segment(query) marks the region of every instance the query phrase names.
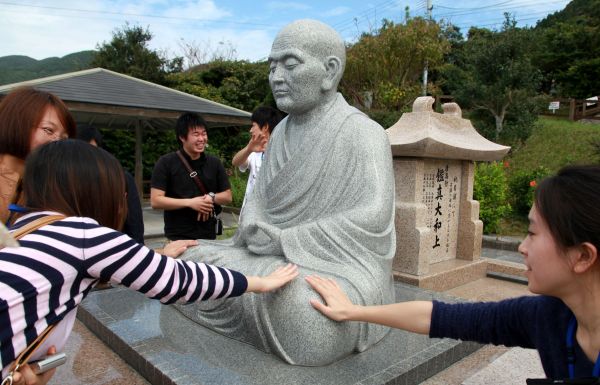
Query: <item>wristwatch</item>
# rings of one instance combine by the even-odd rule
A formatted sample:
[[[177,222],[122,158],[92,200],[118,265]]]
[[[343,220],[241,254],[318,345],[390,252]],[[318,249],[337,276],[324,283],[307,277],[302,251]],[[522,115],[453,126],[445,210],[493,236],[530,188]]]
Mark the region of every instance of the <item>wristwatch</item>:
[[[208,193],[208,194],[212,199],[213,205],[215,202],[215,193],[211,192]]]

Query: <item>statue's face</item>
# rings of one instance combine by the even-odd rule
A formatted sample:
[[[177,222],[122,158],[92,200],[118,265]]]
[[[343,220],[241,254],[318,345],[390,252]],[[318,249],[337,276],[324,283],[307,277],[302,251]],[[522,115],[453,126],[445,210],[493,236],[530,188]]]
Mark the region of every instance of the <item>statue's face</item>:
[[[290,114],[304,113],[311,110],[323,102],[324,91],[323,86],[323,81],[327,75],[324,61],[303,50],[298,42],[301,37],[283,34],[277,37],[274,43],[269,58],[270,66],[269,81],[277,106],[281,110]]]

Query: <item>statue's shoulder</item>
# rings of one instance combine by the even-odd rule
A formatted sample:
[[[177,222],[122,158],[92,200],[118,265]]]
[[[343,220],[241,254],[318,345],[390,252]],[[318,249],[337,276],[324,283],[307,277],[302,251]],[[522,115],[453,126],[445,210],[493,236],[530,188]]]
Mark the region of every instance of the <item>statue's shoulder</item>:
[[[341,94],[338,94],[337,105],[339,112],[348,116],[345,120],[345,124],[353,127],[357,130],[365,131],[365,133],[371,133],[375,135],[384,131],[383,127],[373,120],[365,113],[355,107],[348,104]]]
[[[378,123],[359,110],[353,107],[350,107],[354,110],[348,116],[345,123],[346,126],[344,131],[350,134],[358,135],[362,138],[379,142],[384,141],[386,144],[388,140],[384,128]]]

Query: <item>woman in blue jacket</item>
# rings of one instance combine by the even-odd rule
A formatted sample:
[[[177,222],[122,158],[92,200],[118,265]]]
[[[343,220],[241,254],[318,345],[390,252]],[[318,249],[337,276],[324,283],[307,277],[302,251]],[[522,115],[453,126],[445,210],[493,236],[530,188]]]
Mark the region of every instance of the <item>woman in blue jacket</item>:
[[[519,247],[527,268],[528,288],[540,296],[526,296],[497,302],[448,304],[437,301],[415,301],[379,306],[365,307],[352,304],[335,281],[316,276],[306,277],[307,282],[322,296],[325,304],[315,299],[311,301],[313,306],[327,316],[338,321],[361,321],[377,323],[439,338],[444,337],[488,343],[537,349],[547,378],[555,380],[600,377],[600,262],[597,255],[600,244],[600,165],[567,167],[541,182],[536,189],[534,203],[529,214],[528,235]]]

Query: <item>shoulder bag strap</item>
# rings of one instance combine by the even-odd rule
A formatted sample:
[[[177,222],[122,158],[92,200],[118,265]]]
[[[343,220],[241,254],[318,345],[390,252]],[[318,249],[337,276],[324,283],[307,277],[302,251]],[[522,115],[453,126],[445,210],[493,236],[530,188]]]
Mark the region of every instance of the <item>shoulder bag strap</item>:
[[[15,239],[19,239],[24,236],[38,229],[43,226],[65,218],[65,215],[48,215],[37,219],[18,229],[13,232],[12,235]]]
[[[30,344],[19,355],[13,363],[10,371],[6,378],[2,381],[2,385],[6,384],[12,384],[12,378],[16,372],[20,369],[20,367],[27,363],[30,358],[37,349],[48,337],[54,329],[57,323],[50,325]]]
[[[189,163],[185,158],[179,149],[176,153],[184,165],[186,169],[189,173],[189,175],[194,181],[200,190],[202,194],[206,195],[208,193],[201,180],[198,176],[198,173],[194,170],[191,167]]]
[[[37,349],[48,337],[55,327],[57,323],[50,325],[31,343],[21,352],[14,362],[8,375],[2,382],[2,384],[12,384],[12,378],[15,372],[17,372],[21,366],[28,362],[29,359]],[[65,218],[63,215],[50,215],[39,218],[16,230],[11,234],[15,239],[19,239],[28,234],[46,225]]]

